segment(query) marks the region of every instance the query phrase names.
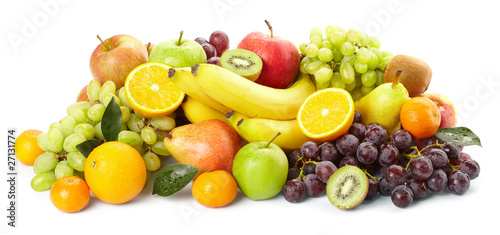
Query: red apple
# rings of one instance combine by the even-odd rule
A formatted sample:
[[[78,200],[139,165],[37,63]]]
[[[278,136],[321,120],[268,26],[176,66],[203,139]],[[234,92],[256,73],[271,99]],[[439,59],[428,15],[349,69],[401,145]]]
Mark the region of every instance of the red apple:
[[[431,100],[435,103],[436,103],[439,109],[441,116],[441,122],[439,128],[451,127],[455,127],[457,124],[457,116],[455,107],[451,100],[447,97],[443,95],[435,93],[425,93],[421,95]]]
[[[236,48],[246,49],[253,52],[260,56],[263,63],[263,67],[261,73],[255,82],[269,87],[278,88],[287,88],[294,80],[300,67],[300,54],[296,46],[290,41],[273,35],[272,26],[266,21],[271,33],[269,36],[261,32],[253,32],[245,36]]]
[[[123,87],[125,80],[130,72],[139,65],[148,62],[148,51],[141,41],[131,36],[120,34],[121,35],[116,35],[103,41],[98,37],[101,42],[95,49],[90,58],[90,69],[93,76],[101,82],[101,84],[107,81],[112,81],[116,84],[116,89]]]
[[[83,87],[80,91],[77,96],[76,102],[85,101],[90,102],[87,94],[87,89],[88,85],[87,85]]]

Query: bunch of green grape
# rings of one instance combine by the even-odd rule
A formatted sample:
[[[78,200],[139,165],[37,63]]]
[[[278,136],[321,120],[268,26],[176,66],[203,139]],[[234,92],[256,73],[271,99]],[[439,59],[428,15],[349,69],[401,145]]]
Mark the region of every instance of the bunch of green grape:
[[[357,29],[350,29],[347,31],[343,28],[337,25],[328,25],[325,30],[326,37],[323,37],[323,31],[319,28],[315,27],[310,30],[310,42],[300,44],[299,49],[302,55],[300,66],[300,73],[313,75],[318,90],[330,87],[336,87],[348,90],[355,101],[372,91],[375,87],[384,83],[384,70],[387,64],[394,55],[390,52],[380,50],[380,42],[377,38],[369,36]]]
[[[57,179],[66,176],[73,175],[84,178],[84,172],[86,157],[75,147],[88,139],[94,139],[105,141],[101,128],[101,122],[106,108],[113,98],[120,107],[122,118],[121,130],[117,140],[128,144],[136,149],[143,157],[148,172],[155,171],[161,167],[161,161],[160,156],[166,156],[170,155],[163,143],[163,137],[155,132],[155,128],[168,132],[176,126],[175,119],[175,112],[167,116],[152,118],[147,118],[134,112],[126,98],[124,88],[116,89],[115,84],[110,80],[101,85],[99,81],[95,79],[88,84],[87,91],[90,102],[86,101],[77,102],[67,107],[67,115],[58,122],[52,123],[46,133],[41,133],[37,138],[39,146],[46,152],[37,157],[33,166],[35,174],[31,182],[32,188],[36,191],[44,191],[50,189]]]

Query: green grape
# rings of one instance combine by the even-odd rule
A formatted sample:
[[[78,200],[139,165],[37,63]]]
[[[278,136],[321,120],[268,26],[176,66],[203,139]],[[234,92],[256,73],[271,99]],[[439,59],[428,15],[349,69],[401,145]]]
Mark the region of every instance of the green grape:
[[[392,58],[392,56],[385,56],[385,58],[384,56],[380,62],[380,70],[385,70],[385,68],[389,62]]]
[[[356,85],[355,88],[358,88],[362,86],[361,78],[361,74],[356,74],[355,77],[355,81]]]
[[[166,156],[170,155],[169,151],[166,148],[162,140],[157,140],[151,147],[152,151],[157,154],[162,156]]]
[[[355,63],[356,59],[356,55],[352,54],[354,55],[346,56],[344,56],[341,61],[341,63],[347,62],[351,64],[352,66]]]
[[[50,152],[57,153],[62,151],[63,149],[64,136],[63,135],[57,128],[50,128],[47,133],[47,146],[50,151]]]
[[[99,93],[101,88],[101,84],[99,80],[98,79],[94,79],[90,81],[87,87],[87,95],[90,101],[95,103],[95,102],[99,100]]]
[[[155,129],[149,126],[144,127],[141,132],[141,137],[144,141],[147,144],[151,145],[155,143],[157,139],[157,135],[154,130]]]
[[[302,55],[306,54],[305,53],[305,48],[307,47],[308,43],[301,43],[299,46],[299,50]]]
[[[144,147],[143,146],[143,145],[132,145],[130,146],[137,150],[138,153],[142,156],[144,155],[145,151]]]
[[[350,93],[352,97],[353,101],[356,101],[362,98],[363,97],[363,93],[362,95],[360,88],[355,88],[355,89],[350,92]]]
[[[358,50],[356,55],[359,62],[363,64],[367,64],[370,61],[371,57],[370,50],[364,47],[363,47]]]
[[[123,130],[125,131],[121,131],[118,135],[118,141],[128,144],[132,146],[142,146],[143,142],[144,142],[141,136],[141,135],[136,132],[127,130]]]
[[[302,74],[308,74],[308,72],[306,70],[307,65],[311,62],[314,61],[314,60],[307,56],[303,57],[300,63],[300,65],[299,69]]]
[[[354,64],[354,69],[357,73],[361,73],[361,74],[366,72],[368,69],[368,65],[366,64],[360,63],[357,59]]]
[[[317,27],[312,27],[314,28],[311,28],[310,32],[310,36],[309,38],[311,39],[316,36],[318,37],[322,37],[322,31],[321,29]]]
[[[115,101],[119,106],[121,106],[120,99],[116,95],[112,93],[107,93],[109,94],[104,95],[102,102],[104,105],[104,106],[108,107],[107,106],[113,97]]]
[[[43,132],[45,133],[40,133],[37,137],[37,142],[40,148],[45,151],[47,152],[51,150],[48,149],[47,142],[47,133]]]
[[[377,38],[369,36],[368,39],[367,45],[374,48],[380,48],[381,43],[380,42]]]
[[[75,169],[73,175],[82,179],[85,180],[84,172],[76,170]]]
[[[84,112],[83,110],[79,109],[73,109],[69,115],[75,118],[76,123],[86,123],[87,118],[86,111]]]
[[[333,59],[333,53],[331,49],[325,48],[320,48],[317,55],[320,60],[324,62],[331,62]]]
[[[55,175],[54,171],[49,171],[47,172],[43,172],[39,173],[32,178],[31,182],[31,186],[34,190],[39,192],[48,190],[50,189],[57,179]]]
[[[376,70],[377,76],[377,80],[375,85],[377,86],[381,85],[385,83],[384,74],[385,73],[379,70]]]
[[[372,47],[370,47],[369,50],[373,52],[377,57],[378,58],[378,62],[380,62],[382,58],[382,54],[380,50],[376,48]]]
[[[69,115],[69,116],[64,117],[61,121],[62,129],[62,133],[64,137],[66,137],[74,133],[74,129],[77,124],[77,123],[76,119],[72,116]]]
[[[56,178],[58,179],[65,176],[72,176],[74,172],[74,170],[68,163],[68,161],[64,160],[62,161],[60,161],[56,166],[54,172]]]
[[[348,41],[347,41],[343,43],[340,48],[340,51],[343,55],[348,56],[352,55],[356,52],[356,48],[352,42]]]
[[[333,59],[335,62],[339,62],[343,59],[344,55],[341,53],[339,48],[335,47],[333,47],[332,50],[333,55]]]
[[[347,39],[347,37],[345,33],[340,31],[337,31],[330,35],[330,41],[331,41],[333,45],[340,48]]]
[[[309,44],[308,45],[305,50],[307,56],[312,58],[317,57],[319,49],[319,47],[315,44],[311,44],[313,43]]]
[[[330,37],[332,34],[338,31],[340,31],[344,33],[346,32],[346,30],[340,26],[336,25],[328,25],[325,30],[325,32],[326,36]]]
[[[102,103],[104,103],[104,99],[105,95],[110,93],[114,95],[116,91],[116,86],[114,82],[110,81],[106,81],[101,87],[99,93],[99,101]]]
[[[322,48],[326,48],[331,50],[331,48],[332,50],[334,46],[333,45],[329,40],[323,40],[321,47]]]
[[[122,123],[126,123],[130,118],[131,114],[129,109],[128,108],[124,106],[120,106],[120,108],[122,116]]]
[[[370,92],[375,89],[376,85],[368,87],[367,87],[363,85],[364,86],[361,86],[360,90],[363,96],[367,95]]]
[[[353,82],[348,84],[346,82],[345,86],[345,90],[349,91],[350,92],[354,90],[356,88],[357,84],[356,79],[353,79]]]
[[[361,82],[363,86],[369,87],[374,86],[377,80],[377,73],[373,70],[368,70],[367,72],[362,74],[361,77]]]
[[[332,69],[331,69],[324,67],[320,69],[314,75],[317,82],[322,83],[327,83],[329,84],[331,79],[333,75],[333,73]]]
[[[307,73],[312,74],[310,75],[314,75],[317,70],[326,63],[320,60],[318,60],[313,62],[312,62],[307,65],[306,69]]]
[[[345,62],[343,63],[342,63],[339,70],[342,80],[346,85],[349,84],[353,83],[355,79],[355,72],[352,66],[349,62]]]
[[[61,130],[61,134],[63,130],[62,125],[60,122],[55,122],[53,123],[48,127],[51,128],[55,128],[59,129],[60,132]]]
[[[44,153],[43,153],[35,159],[35,161],[33,165],[33,171],[36,173],[46,172],[51,170],[54,169],[59,161],[58,155],[52,152],[46,152]]]
[[[364,33],[361,33],[361,38],[357,45],[363,47],[367,46],[368,42],[368,35]]]
[[[97,123],[94,127],[95,135],[96,138],[100,140],[104,140],[104,138],[101,127],[101,122]]]
[[[392,57],[394,56],[392,52],[386,51],[382,51],[382,58],[385,57],[389,56]]]
[[[347,36],[347,40],[354,44],[360,42],[362,38],[362,32],[360,30],[354,29],[349,29],[346,35]]]
[[[316,44],[314,45],[318,46],[318,48],[321,48],[322,44],[322,37],[320,36],[315,36],[310,39],[310,44]]]
[[[329,87],[330,85],[330,80],[329,80],[326,82],[320,82],[316,80],[315,83],[317,91],[318,90],[324,89]]]
[[[123,87],[119,89],[118,94],[119,99],[122,107],[123,106],[128,107],[129,111],[133,111],[133,110],[128,101],[125,94],[125,90]]]
[[[65,138],[63,146],[64,146],[64,150],[69,153],[70,152],[78,151],[79,150],[75,147],[79,144],[85,141],[86,141],[86,137],[82,134],[78,133],[75,133]]]
[[[74,131],[75,135],[77,133],[83,135],[87,140],[90,139],[94,138],[95,134],[95,130],[93,125],[86,123],[82,123],[75,126]]]
[[[67,154],[66,158],[69,165],[70,166],[75,170],[83,172],[85,167],[86,159],[86,157],[82,155],[79,151],[74,151],[76,152],[71,152]]]
[[[158,170],[161,166],[161,162],[160,158],[154,153],[149,151],[145,153],[143,157],[147,171],[154,171]]]
[[[345,89],[345,84],[342,80],[341,76],[339,72],[334,72],[331,81],[331,87],[342,88],[340,89]]]
[[[372,52],[371,54],[371,58],[369,63],[368,64],[368,69],[373,70],[374,70],[378,67],[379,61],[379,60],[376,54]]]
[[[106,107],[105,108],[104,104],[99,103],[92,106],[92,107],[88,109],[87,114],[88,118],[94,122],[95,123],[97,123],[101,121]]]
[[[138,133],[145,127],[145,124],[144,119],[137,114],[135,113],[131,113],[130,117],[127,123],[127,127],[131,130]]]
[[[89,102],[85,101],[81,101],[72,104],[68,106],[66,112],[67,110],[67,115],[71,115],[71,113],[75,110],[80,110],[86,112],[93,105]]]

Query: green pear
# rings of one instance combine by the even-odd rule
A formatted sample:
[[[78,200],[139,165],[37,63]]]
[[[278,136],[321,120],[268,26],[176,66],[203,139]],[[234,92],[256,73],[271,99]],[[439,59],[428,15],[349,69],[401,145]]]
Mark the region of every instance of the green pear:
[[[389,135],[396,130],[400,128],[400,111],[405,101],[409,100],[409,93],[403,84],[399,83],[399,77],[402,72],[401,69],[397,71],[392,83],[385,83],[379,86],[359,100],[355,102],[355,110],[361,114],[362,118],[362,124],[365,125],[375,122],[380,123],[387,131]]]

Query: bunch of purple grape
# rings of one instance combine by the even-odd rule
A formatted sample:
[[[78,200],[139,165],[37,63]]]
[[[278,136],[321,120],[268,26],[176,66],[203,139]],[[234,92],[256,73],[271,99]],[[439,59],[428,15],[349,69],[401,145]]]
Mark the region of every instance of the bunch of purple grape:
[[[215,30],[210,36],[208,40],[202,37],[197,37],[194,41],[198,42],[203,48],[206,54],[207,58],[207,63],[221,66],[220,65],[220,57],[225,50],[229,49],[229,39],[226,33],[220,30]]]
[[[379,193],[384,196],[390,196],[393,203],[397,206],[403,208],[409,206],[414,199],[424,198],[428,191],[441,192],[447,189],[453,194],[462,195],[468,190],[471,180],[478,177],[480,170],[478,163],[474,160],[455,143],[442,141],[433,136],[426,139],[413,139],[410,133],[402,129],[397,130],[389,137],[387,130],[377,123],[373,123],[366,125],[361,124],[361,115],[356,111],[355,119],[348,132],[334,141],[317,144],[311,141],[303,144],[300,149],[294,150],[289,156],[289,168],[288,179],[282,192],[286,200],[294,203],[303,200],[305,196],[317,197],[324,194],[329,177],[339,168],[346,165],[353,165],[363,169],[368,177],[369,185],[365,200],[374,199]]]

